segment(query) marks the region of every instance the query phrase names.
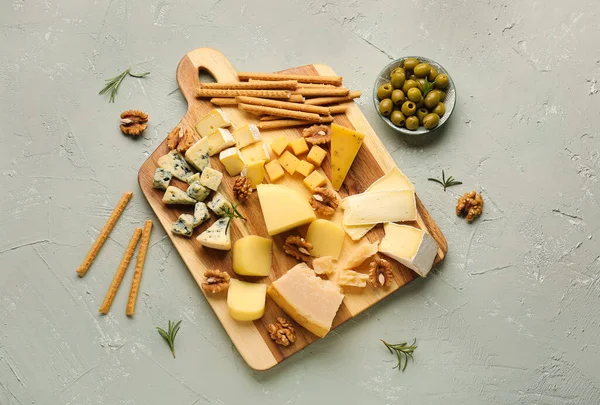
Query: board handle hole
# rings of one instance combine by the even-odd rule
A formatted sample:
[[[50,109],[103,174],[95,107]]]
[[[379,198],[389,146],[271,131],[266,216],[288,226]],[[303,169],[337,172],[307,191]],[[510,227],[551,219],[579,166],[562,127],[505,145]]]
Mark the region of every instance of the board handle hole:
[[[198,76],[201,83],[215,83],[216,81],[213,75],[207,70],[203,68],[199,68]]]

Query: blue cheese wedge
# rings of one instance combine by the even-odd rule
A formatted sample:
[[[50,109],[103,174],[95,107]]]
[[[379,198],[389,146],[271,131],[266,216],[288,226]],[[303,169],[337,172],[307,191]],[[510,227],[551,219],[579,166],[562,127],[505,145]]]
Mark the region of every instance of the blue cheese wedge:
[[[187,214],[181,214],[176,222],[173,223],[172,230],[173,233],[188,237],[191,237],[193,230],[194,216]]]
[[[189,196],[183,191],[178,188],[173,186],[169,186],[165,192],[163,196],[162,201],[166,204],[172,205],[179,204],[188,205],[192,205],[196,204],[196,200],[195,200]]]
[[[207,205],[215,214],[220,216],[224,215],[228,211],[232,211],[232,205],[224,196],[219,193],[215,193],[213,198]]]
[[[198,141],[187,150],[185,154],[185,160],[192,165],[196,169],[201,172],[207,167],[209,167],[209,161],[208,138],[203,138]]]
[[[217,190],[222,180],[223,176],[221,172],[211,168],[207,167],[203,172],[200,178],[200,182],[203,186],[215,191]]]
[[[226,217],[218,220],[205,231],[196,238],[203,246],[219,250],[230,250],[231,248],[230,227],[228,226],[230,218]]]
[[[194,174],[192,170],[185,160],[183,156],[176,150],[172,150],[167,154],[158,159],[158,166],[163,169],[169,171],[173,176],[182,181],[187,181],[188,177],[192,176]]]
[[[162,168],[158,167],[155,172],[153,179],[153,188],[161,190],[166,190],[172,178],[172,173]]]
[[[187,182],[189,184],[191,184],[196,181],[200,182],[200,174],[198,173],[194,173],[192,176],[188,177]]]
[[[204,201],[207,196],[209,195],[211,190],[203,186],[199,181],[195,181],[189,185],[187,191],[187,195],[197,201]]]
[[[194,217],[193,226],[196,227],[200,225],[209,219],[210,217],[206,204],[202,202],[198,202],[195,206],[194,213]]]

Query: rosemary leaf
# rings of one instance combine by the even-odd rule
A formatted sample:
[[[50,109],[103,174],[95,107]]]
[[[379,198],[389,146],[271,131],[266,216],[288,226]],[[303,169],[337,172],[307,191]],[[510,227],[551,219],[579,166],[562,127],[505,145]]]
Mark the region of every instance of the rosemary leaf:
[[[115,96],[117,95],[119,86],[126,76],[131,76],[137,78],[142,78],[150,74],[150,72],[138,73],[132,73],[131,70],[132,66],[129,66],[127,69],[118,75],[105,80],[106,85],[99,93],[101,96],[110,90],[109,104],[110,102],[114,103]]]
[[[168,321],[168,331],[166,331],[160,327],[156,327],[158,332],[168,344],[174,358],[176,357],[174,343],[175,345],[175,339],[180,329],[181,319],[177,322],[173,321]]]
[[[407,342],[396,344],[391,344],[381,339],[382,342],[388,349],[392,355],[395,351],[398,362],[393,368],[397,368],[403,372],[406,368],[408,363],[409,358],[414,361],[413,353],[417,349],[416,340],[415,338],[409,346]]]
[[[446,191],[446,188],[449,187],[457,185],[464,184],[460,181],[455,180],[453,176],[450,176],[446,179],[444,170],[442,170],[442,180],[440,180],[436,178],[428,178],[429,181],[432,181],[438,183],[443,186],[443,190]]]

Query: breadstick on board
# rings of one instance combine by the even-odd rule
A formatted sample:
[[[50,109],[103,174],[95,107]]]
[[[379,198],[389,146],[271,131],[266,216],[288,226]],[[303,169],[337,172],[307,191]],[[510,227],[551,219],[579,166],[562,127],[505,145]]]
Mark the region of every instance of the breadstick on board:
[[[221,98],[223,97],[219,97],[217,98],[211,98],[210,101],[213,104],[219,106],[236,106],[237,102],[235,98],[233,97]]]
[[[242,103],[237,105],[240,110],[252,113],[256,115],[274,115],[289,118],[302,120],[316,122],[321,122],[321,116],[317,114],[313,113],[304,112],[284,109],[280,108],[260,106],[256,105],[244,104]]]
[[[84,260],[77,270],[79,277],[84,277],[92,264],[116,223],[120,217],[131,198],[132,198],[133,192],[129,191],[129,192],[124,193],[119,202],[111,214],[97,238],[84,259]]]
[[[272,73],[244,72],[238,72],[238,79],[241,81],[246,81],[253,79],[271,81],[291,80],[295,80],[302,83],[331,84],[335,86],[341,86],[343,78],[340,76],[325,76],[303,75],[282,74]]]
[[[297,87],[306,88],[333,88],[336,87],[330,84],[326,84],[308,83],[299,83]]]
[[[302,126],[310,126],[315,123],[311,121],[291,119],[280,119],[282,120],[265,121],[259,122],[257,125],[258,128],[264,130],[278,129],[291,127]],[[333,117],[329,116],[327,117],[323,117],[321,123],[328,123],[333,121]]]
[[[142,233],[142,228],[136,228],[131,238],[128,246],[118,267],[102,304],[99,309],[99,312],[103,314],[107,314],[111,307],[114,299],[124,276]]]
[[[297,88],[298,82],[295,80],[286,80],[282,81],[263,81],[241,82],[228,82],[206,83],[201,83],[201,88],[206,89],[231,89],[242,90],[246,89],[267,90],[279,89],[286,90],[293,90]]]
[[[292,103],[278,100],[255,98],[257,97],[250,97],[240,96],[235,98],[239,103],[256,105],[270,107],[313,113],[325,115],[329,114],[329,108],[325,107],[308,105],[297,103]]]
[[[360,98],[362,93],[359,91],[350,91],[347,96],[343,97],[323,97],[307,99],[304,103],[311,105],[326,105],[330,104],[343,103],[352,100],[356,98]]]
[[[305,97],[313,97],[336,96],[346,96],[349,94],[349,90],[345,88],[341,87],[333,87],[329,88],[297,88],[292,94],[299,94]]]
[[[329,113],[333,115],[336,114],[342,114],[346,112],[348,108],[348,106],[344,105],[337,105],[328,107],[329,109]]]
[[[139,252],[137,258],[135,270],[132,281],[130,292],[126,309],[126,316],[133,316],[135,312],[135,308],[141,279],[149,242],[151,232],[153,223],[150,219],[145,222]]]
[[[265,115],[260,118],[260,121],[270,121],[284,119],[283,117],[274,116],[270,115]]]
[[[199,88],[196,93],[196,97],[202,98],[225,97],[248,96],[266,98],[289,99],[291,94],[290,91],[284,90],[254,90],[250,89],[244,90],[208,89]]]

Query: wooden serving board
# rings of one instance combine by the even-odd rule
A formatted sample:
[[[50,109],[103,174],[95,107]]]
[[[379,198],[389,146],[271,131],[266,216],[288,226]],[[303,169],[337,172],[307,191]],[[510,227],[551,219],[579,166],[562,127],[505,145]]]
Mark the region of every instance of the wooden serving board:
[[[153,188],[153,176],[159,158],[169,152],[165,140],[141,167],[138,176],[140,188],[199,286],[204,280],[203,273],[208,269],[218,269],[229,272],[233,277],[270,284],[298,262],[282,251],[283,242],[288,235],[295,233],[305,234],[307,226],[274,237],[272,274],[268,277],[255,279],[235,275],[232,270],[232,251],[219,251],[204,247],[194,238],[213,223],[216,217],[196,229],[191,239],[172,234],[171,229],[172,224],[182,212],[192,213],[194,207],[177,207],[164,205],[161,200],[163,192]],[[268,296],[264,316],[259,320],[252,322],[237,322],[229,316],[226,301],[226,293],[215,296],[205,296],[236,347],[250,367],[257,370],[269,369],[319,338],[296,324],[297,341],[289,347],[282,347],[272,341],[267,332],[267,325],[275,321],[278,316],[289,318]],[[349,102],[346,115],[335,115],[335,122],[363,133],[366,137],[340,192],[341,197],[362,192],[371,184],[394,167],[395,163],[354,102]],[[223,54],[211,48],[200,48],[186,54],[179,64],[176,75],[180,89],[188,103],[188,111],[179,124],[193,130],[195,123],[215,107],[209,101],[195,99],[195,91],[200,85],[199,71],[206,70],[219,82],[238,81],[236,71]],[[345,298],[334,321],[334,328],[380,301],[418,276],[413,272],[390,258],[393,267],[394,278],[390,287],[378,290],[369,286],[364,289],[345,289]],[[232,242],[246,235],[253,234],[268,237],[257,196],[255,192],[239,209],[247,220],[235,219],[231,227]],[[417,197],[418,220],[411,224],[428,231],[436,241],[439,248],[435,263],[440,263],[447,251],[447,241],[419,199]],[[354,251],[359,244],[380,240],[384,236],[383,227],[379,224],[357,243],[346,237],[340,261]],[[228,176],[217,155],[211,158],[211,166],[225,173],[219,192],[234,202],[232,187],[235,178]],[[335,75],[332,69],[324,65],[308,65],[286,70],[281,73],[317,75]],[[224,111],[229,115],[235,127],[257,122],[257,118],[231,107],[223,107]],[[268,143],[278,136],[284,135],[292,140],[300,136],[301,128],[262,131],[263,139]],[[300,175],[291,176],[286,173],[285,179],[277,182],[298,190],[309,199],[311,193],[303,186]],[[329,157],[327,157],[321,170],[330,178],[331,172]],[[172,184],[185,190],[188,185],[173,178]],[[342,214],[338,212],[332,219],[341,223]],[[369,260],[357,270],[367,271]]]

